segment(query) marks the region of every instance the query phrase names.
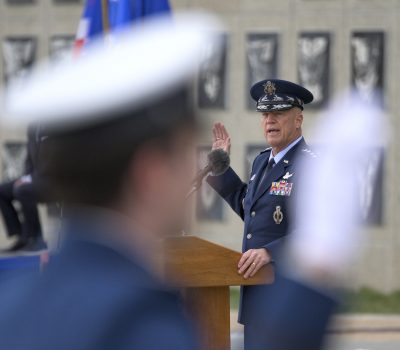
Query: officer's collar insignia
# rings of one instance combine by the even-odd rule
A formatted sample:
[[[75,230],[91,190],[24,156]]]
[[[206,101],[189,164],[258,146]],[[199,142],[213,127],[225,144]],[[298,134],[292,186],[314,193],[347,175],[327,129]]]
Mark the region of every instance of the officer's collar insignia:
[[[289,172],[286,172],[286,173],[283,177],[284,180],[286,180],[293,176],[293,172],[291,175]]]
[[[250,181],[252,181],[256,178],[256,174],[255,174],[251,177]]]
[[[289,160],[284,160],[282,161],[286,164],[289,164]]]
[[[268,95],[270,96],[275,95],[276,91],[276,87],[275,84],[268,80],[266,84],[264,84],[264,92]]]

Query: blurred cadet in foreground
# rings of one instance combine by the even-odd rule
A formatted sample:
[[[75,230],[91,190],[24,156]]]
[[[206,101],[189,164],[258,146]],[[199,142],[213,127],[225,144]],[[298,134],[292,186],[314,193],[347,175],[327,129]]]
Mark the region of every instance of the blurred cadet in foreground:
[[[2,213],[8,237],[12,238],[16,238],[10,247],[6,248],[8,252],[16,251],[21,249],[34,251],[37,250],[46,249],[46,245],[43,240],[42,233],[37,204],[40,199],[39,186],[37,182],[37,165],[40,143],[40,129],[38,125],[33,124],[28,127],[27,138],[27,152],[24,175],[16,179],[0,184],[0,209]],[[14,205],[14,201],[20,202],[23,219],[21,221],[18,212]]]
[[[286,267],[277,274],[274,288],[261,287],[258,291],[258,295],[253,298],[249,307],[253,318],[256,322],[254,328],[257,343],[252,345],[251,350],[317,350],[324,347],[324,333],[338,300],[335,291],[339,287],[345,273],[362,252],[362,238],[359,234],[361,214],[358,210],[358,199],[360,184],[356,175],[358,168],[362,166],[363,156],[377,146],[384,147],[385,116],[376,108],[361,101],[354,95],[349,94],[341,99],[323,116],[317,126],[313,141],[321,148],[321,154],[311,161],[303,161],[303,166],[307,176],[301,178],[295,206],[296,215],[295,230],[290,236],[286,250]],[[348,169],[354,169],[350,175]]]
[[[183,226],[185,198],[190,186],[195,163],[193,159],[197,120],[191,107],[187,86],[198,66],[204,44],[215,39],[208,30],[216,30],[219,25],[209,16],[185,14],[172,19],[157,19],[115,37],[112,44],[95,43],[75,62],[65,62],[58,66],[39,70],[24,85],[11,87],[5,97],[6,115],[15,121],[39,121],[45,125],[47,138],[43,155],[48,161],[44,174],[54,197],[65,202],[64,243],[59,255],[54,257],[40,278],[15,282],[0,289],[0,330],[1,348],[9,350],[24,349],[97,349],[196,349],[189,324],[183,316],[179,299],[175,294],[166,290],[157,277],[158,245],[161,237],[178,233]]]

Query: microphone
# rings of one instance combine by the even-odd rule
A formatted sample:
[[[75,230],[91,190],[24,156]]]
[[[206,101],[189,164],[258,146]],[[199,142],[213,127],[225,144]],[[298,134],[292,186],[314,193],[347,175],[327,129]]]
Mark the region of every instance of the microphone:
[[[221,149],[215,149],[210,152],[207,156],[207,160],[208,160],[207,164],[204,168],[200,170],[193,181],[193,186],[190,192],[188,193],[186,198],[189,197],[201,187],[203,180],[207,175],[211,173],[212,175],[217,176],[221,175],[226,172],[230,165],[230,158],[229,154],[225,151]]]

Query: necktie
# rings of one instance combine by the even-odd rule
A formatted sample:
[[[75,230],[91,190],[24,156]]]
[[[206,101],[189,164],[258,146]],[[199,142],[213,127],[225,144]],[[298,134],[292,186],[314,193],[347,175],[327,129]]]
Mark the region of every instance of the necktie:
[[[275,162],[274,158],[271,158],[268,163],[266,167],[260,180],[257,185],[257,192],[259,189],[261,184],[265,178],[267,174],[271,171],[275,164]]]

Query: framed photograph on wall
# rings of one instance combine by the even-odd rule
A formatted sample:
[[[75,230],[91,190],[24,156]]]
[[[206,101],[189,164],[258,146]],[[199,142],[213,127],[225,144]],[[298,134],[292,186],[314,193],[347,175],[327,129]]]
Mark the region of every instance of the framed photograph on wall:
[[[202,221],[224,221],[223,200],[215,190],[204,181],[201,187],[197,193],[196,204],[196,216],[197,220]],[[201,169],[206,165],[207,161],[207,156],[211,149],[211,146],[203,146],[198,148],[198,168]]]
[[[58,61],[62,60],[71,56],[75,39],[76,38],[72,35],[57,35],[50,38],[49,48],[49,52],[50,58],[53,61]]]
[[[322,32],[305,32],[299,34],[298,41],[298,83],[312,92],[314,96],[314,100],[310,106],[319,107],[323,107],[329,100],[330,74],[330,34]]]
[[[2,149],[2,181],[6,181],[13,180],[23,175],[25,170],[25,164],[27,153],[27,148],[25,142],[4,142]]]
[[[204,109],[224,109],[226,106],[227,84],[226,80],[227,76],[227,59],[228,37],[227,33],[221,33],[222,46],[221,47],[211,42],[204,51],[204,55],[198,78],[198,107]]]
[[[247,98],[247,107],[254,110],[256,102],[251,97],[249,92],[252,85],[259,81],[270,78],[277,78],[278,74],[278,34],[274,33],[249,33],[246,37],[246,50],[247,72],[247,86],[245,94]]]
[[[255,159],[260,153],[268,147],[266,144],[249,144],[246,146],[245,153],[244,165],[246,180],[248,181],[250,178],[251,171],[252,167],[252,165]]]
[[[376,32],[353,32],[351,39],[351,65],[352,69],[351,74],[351,82],[352,86],[362,99],[368,102],[373,101],[383,107],[384,84],[385,36],[384,32],[378,31]]]
[[[36,49],[37,43],[36,38],[30,37],[8,37],[3,40],[2,44],[2,48],[4,67],[4,80],[6,83],[15,78],[22,78],[27,75],[35,63],[36,55]]]
[[[363,222],[367,225],[383,225],[383,212],[384,198],[383,196],[384,190],[383,186],[384,182],[384,172],[385,156],[384,149],[380,148],[375,148],[365,153],[365,157],[359,162],[363,165],[357,170],[357,177],[360,187],[360,195],[359,195],[361,214]]]

